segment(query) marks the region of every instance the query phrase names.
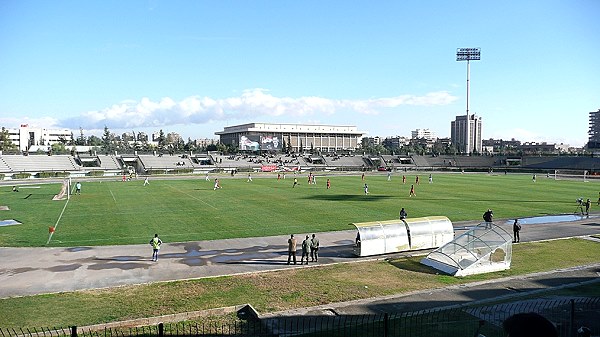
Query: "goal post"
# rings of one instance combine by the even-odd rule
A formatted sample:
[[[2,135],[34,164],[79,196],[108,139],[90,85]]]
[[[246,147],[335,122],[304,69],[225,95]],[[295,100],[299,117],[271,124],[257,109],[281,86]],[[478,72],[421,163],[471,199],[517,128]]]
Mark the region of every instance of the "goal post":
[[[70,197],[70,187],[71,179],[69,178],[62,181],[64,182],[62,183],[60,192],[51,199],[53,200],[60,200],[69,199]]]
[[[554,180],[577,180],[587,182],[591,179],[595,180],[600,178],[600,176],[590,175],[587,170],[578,171],[574,170],[554,170]]]

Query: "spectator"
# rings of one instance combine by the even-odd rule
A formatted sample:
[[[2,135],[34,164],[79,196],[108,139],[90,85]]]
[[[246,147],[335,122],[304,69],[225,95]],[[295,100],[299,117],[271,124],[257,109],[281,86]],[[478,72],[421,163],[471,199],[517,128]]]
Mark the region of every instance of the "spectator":
[[[400,220],[404,220],[407,216],[407,211],[406,213],[405,208],[401,208],[399,215]]]
[[[313,235],[312,233],[311,246],[311,262],[318,262],[318,252],[320,244],[319,240],[314,233]]]
[[[484,220],[486,224],[486,228],[491,228],[491,227],[493,220],[493,211],[490,209],[488,209],[483,215],[483,220]]]
[[[287,264],[289,265],[291,261],[292,257],[293,259],[294,264],[296,264],[296,253],[297,247],[296,249],[297,243],[297,242],[292,233],[289,240],[288,238],[288,260]]]
[[[301,263],[302,265],[305,257],[307,266],[309,261],[309,256],[311,253],[311,242],[308,234],[306,237],[303,241],[301,246],[302,250]]]
[[[521,225],[518,221],[518,219],[515,219],[513,225],[513,232],[514,236],[513,243],[521,242],[520,241],[520,235]]]

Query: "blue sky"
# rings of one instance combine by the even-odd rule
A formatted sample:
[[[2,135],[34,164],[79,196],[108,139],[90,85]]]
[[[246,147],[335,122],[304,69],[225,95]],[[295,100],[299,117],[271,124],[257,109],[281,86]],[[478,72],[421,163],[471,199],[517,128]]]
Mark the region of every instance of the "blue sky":
[[[300,123],[355,125],[370,136],[409,136],[412,129],[429,128],[442,137],[450,137],[450,121],[466,111],[466,62],[456,62],[456,48],[481,47],[481,61],[471,61],[470,112],[483,117],[483,137],[567,143],[581,147],[587,141],[588,113],[600,109],[600,0],[553,1],[411,1],[156,1],[28,1],[4,0],[0,2],[0,126],[15,127],[25,123],[42,127],[84,129],[84,135],[100,134],[105,125],[116,134],[127,131],[175,131],[192,138],[212,137],[225,126],[251,122]]]

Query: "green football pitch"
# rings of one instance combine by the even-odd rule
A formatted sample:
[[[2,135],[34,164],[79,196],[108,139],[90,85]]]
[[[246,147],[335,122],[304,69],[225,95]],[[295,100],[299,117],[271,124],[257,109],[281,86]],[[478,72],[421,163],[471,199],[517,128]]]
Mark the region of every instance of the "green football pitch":
[[[417,197],[409,197],[410,186],[415,183],[415,173],[406,174],[406,184],[402,184],[402,175],[394,174],[388,182],[386,174],[369,173],[363,182],[360,175],[348,176],[317,176],[317,185],[308,185],[306,174],[297,175],[299,185],[292,188],[294,175],[288,174],[285,180],[278,180],[274,174],[255,175],[253,182],[247,182],[247,176],[241,174],[235,177],[220,176],[222,189],[213,190],[215,176],[206,182],[204,177],[159,179],[151,177],[149,186],[143,186],[143,179],[125,182],[100,180],[82,181],[82,195],[72,195],[69,200],[53,201],[52,197],[59,192],[61,184],[41,184],[34,186],[21,186],[18,192],[12,192],[10,185],[0,188],[0,205],[9,209],[0,211],[0,220],[15,219],[20,225],[0,226],[0,246],[80,246],[137,244],[146,243],[155,232],[166,242],[174,242],[294,234],[351,229],[349,223],[396,219],[402,206],[406,209],[409,217],[443,215],[453,221],[480,220],[483,212],[489,208],[493,209],[496,220],[550,214],[573,213],[577,210],[576,198],[592,198],[592,211],[595,206],[600,187],[597,182],[585,182],[581,180],[555,180],[538,176],[537,182],[533,182],[530,175],[446,174],[433,174],[433,183],[428,183],[428,174],[420,174],[420,185],[415,185]],[[331,189],[326,189],[326,178],[331,178]],[[48,227],[55,227],[55,232],[50,239]],[[369,195],[364,194],[364,183],[369,185]]]

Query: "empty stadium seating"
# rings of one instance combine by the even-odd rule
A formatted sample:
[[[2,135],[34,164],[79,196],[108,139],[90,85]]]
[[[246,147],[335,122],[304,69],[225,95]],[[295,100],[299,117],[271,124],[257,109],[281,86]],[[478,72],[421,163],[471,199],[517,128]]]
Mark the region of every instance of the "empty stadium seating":
[[[6,166],[10,169],[8,172],[30,172],[53,171],[73,171],[80,170],[82,166],[76,165],[71,155],[55,155],[51,156],[45,155],[30,155],[26,156],[18,155],[3,155],[2,158]]]
[[[324,154],[299,155],[293,154],[271,154],[259,155],[247,154],[225,155],[210,153],[191,157],[187,155],[149,155],[123,154],[74,157],[69,155],[0,155],[0,172],[6,178],[20,172],[36,173],[52,171],[57,172],[72,172],[79,175],[84,175],[89,171],[103,171],[114,174],[130,167],[137,169],[139,174],[149,170],[165,170],[165,172],[178,169],[192,169],[196,173],[208,170],[217,170],[228,171],[234,169],[238,171],[259,170],[264,166],[275,166],[280,169],[327,170],[341,170],[345,171],[370,169],[375,171],[380,165],[389,168],[417,170],[444,169],[471,169],[476,170],[493,169],[558,170],[586,170],[592,174],[600,171],[600,159],[595,157],[573,156],[527,156],[523,157],[489,156],[461,156],[445,155],[435,156],[427,155],[423,156],[391,155],[375,156]],[[509,161],[516,164],[508,165]]]

